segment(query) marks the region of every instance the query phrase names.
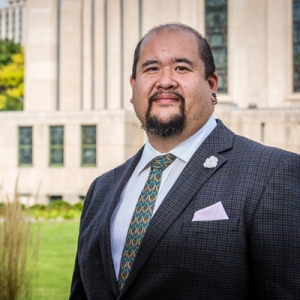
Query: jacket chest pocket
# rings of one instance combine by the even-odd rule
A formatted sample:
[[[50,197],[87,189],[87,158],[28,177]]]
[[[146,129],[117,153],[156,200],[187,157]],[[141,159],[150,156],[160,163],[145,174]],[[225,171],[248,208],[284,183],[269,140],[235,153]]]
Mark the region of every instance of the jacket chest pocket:
[[[239,218],[233,218],[235,219],[212,221],[204,221],[184,223],[181,236],[181,253],[180,258],[178,261],[180,268],[186,269],[193,273],[205,272],[209,272],[210,269],[215,268],[221,270],[223,266],[231,263],[235,260],[244,260],[246,256],[246,240],[243,228],[241,227]]]
[[[211,235],[228,233],[237,232],[239,228],[239,218],[235,218],[231,219],[224,220],[204,221],[197,221],[191,222],[193,221],[186,222],[184,223],[183,228],[182,234],[186,236],[187,238],[192,235],[206,235],[210,236]]]

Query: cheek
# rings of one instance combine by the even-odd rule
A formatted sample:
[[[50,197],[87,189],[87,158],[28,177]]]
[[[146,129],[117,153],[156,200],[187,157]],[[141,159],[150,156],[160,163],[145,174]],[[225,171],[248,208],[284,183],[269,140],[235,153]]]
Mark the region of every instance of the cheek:
[[[211,106],[211,103],[210,98],[211,100],[210,94],[207,90],[207,89],[199,87],[199,85],[194,87],[194,90],[189,93],[187,91],[184,96],[186,101],[185,106],[187,113],[189,113],[193,115],[198,114],[205,111],[210,110]]]
[[[143,98],[143,100],[148,99],[155,90],[155,82],[157,81],[152,78],[147,78],[145,75],[144,77],[140,77],[136,82],[135,86],[133,90],[138,96]]]
[[[146,112],[148,108],[148,101],[145,101],[143,100],[139,97],[135,97],[133,96],[132,102],[134,109],[135,112],[137,116],[143,124],[143,119],[145,118]]]
[[[148,101],[151,94],[150,93],[149,89],[146,88],[146,85],[144,85],[141,83],[136,83],[132,91],[132,102],[134,106],[139,107],[143,107],[148,106]]]
[[[200,106],[207,105],[205,104],[210,103],[211,95],[210,91],[207,85],[203,84],[197,84],[199,85],[195,85],[193,90],[191,91],[190,96],[190,97],[194,99],[196,103],[194,104],[198,104]]]

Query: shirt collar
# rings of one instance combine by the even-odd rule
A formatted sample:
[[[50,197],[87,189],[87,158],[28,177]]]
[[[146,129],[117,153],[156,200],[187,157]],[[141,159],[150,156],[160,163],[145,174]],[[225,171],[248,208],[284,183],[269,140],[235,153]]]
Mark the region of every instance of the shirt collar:
[[[177,158],[181,160],[185,163],[187,163],[198,148],[217,125],[217,123],[214,117],[215,116],[211,116],[205,125],[189,138],[168,152],[176,156]],[[142,156],[138,164],[137,169],[139,175],[146,167],[147,167],[151,160],[157,156],[162,155],[167,153],[161,153],[153,148],[149,141],[146,137],[146,141]]]

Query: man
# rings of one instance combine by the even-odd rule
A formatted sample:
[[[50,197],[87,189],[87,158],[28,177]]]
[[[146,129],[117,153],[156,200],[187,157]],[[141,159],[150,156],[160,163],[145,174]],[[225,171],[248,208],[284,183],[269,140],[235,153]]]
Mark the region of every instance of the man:
[[[147,135],[147,143],[137,154],[122,165],[96,179],[92,184],[87,194],[82,215],[77,254],[70,299],[276,299],[300,299],[300,155],[264,146],[236,135],[213,117],[218,80],[210,48],[205,39],[191,28],[181,24],[166,24],[153,29],[141,40],[135,51],[133,69],[130,81],[133,93],[131,101]]]

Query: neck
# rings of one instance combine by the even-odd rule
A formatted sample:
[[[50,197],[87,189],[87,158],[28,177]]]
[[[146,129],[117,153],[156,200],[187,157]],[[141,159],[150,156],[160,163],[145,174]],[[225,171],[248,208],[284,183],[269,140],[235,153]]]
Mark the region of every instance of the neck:
[[[149,142],[153,148],[161,153],[166,153],[168,152],[181,143],[179,141],[179,143],[173,139],[167,138],[159,138],[151,137],[148,135]]]
[[[149,142],[154,149],[162,153],[166,153],[173,149],[186,140],[196,132],[196,131],[191,134],[185,134],[183,133],[179,135],[175,136],[167,137],[155,136],[148,133],[147,135],[148,137]]]

